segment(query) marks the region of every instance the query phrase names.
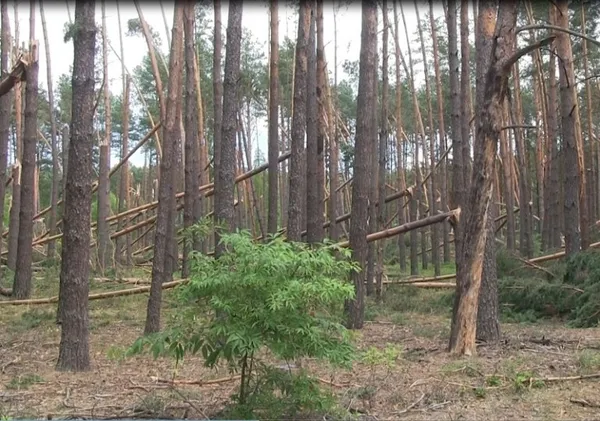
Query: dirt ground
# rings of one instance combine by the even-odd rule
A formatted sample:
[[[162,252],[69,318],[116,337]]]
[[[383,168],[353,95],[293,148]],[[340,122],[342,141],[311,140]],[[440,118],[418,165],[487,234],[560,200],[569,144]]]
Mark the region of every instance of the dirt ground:
[[[477,357],[457,358],[445,353],[449,329],[449,318],[444,314],[411,311],[400,314],[380,315],[355,336],[359,350],[393,346],[401,352],[391,367],[381,364],[370,365],[359,358],[351,371],[335,370],[312,361],[302,363],[339,396],[340,405],[363,419],[376,420],[443,420],[600,419],[600,378],[574,379],[556,379],[561,377],[589,375],[600,372],[600,329],[570,329],[559,323],[519,324],[502,324],[503,342],[496,346],[479,346]],[[176,371],[173,360],[141,356],[123,359],[123,351],[142,333],[147,295],[140,295],[91,302],[91,348],[93,369],[89,372],[77,374],[55,372],[61,330],[54,324],[55,306],[3,307],[0,314],[0,418],[121,418],[142,417],[203,419],[215,414],[225,405],[237,384],[233,381],[204,386],[161,383],[158,379],[204,380],[229,377],[227,371],[215,372],[204,368],[199,358],[187,358]],[[165,319],[173,311],[175,304],[171,292],[165,294]]]

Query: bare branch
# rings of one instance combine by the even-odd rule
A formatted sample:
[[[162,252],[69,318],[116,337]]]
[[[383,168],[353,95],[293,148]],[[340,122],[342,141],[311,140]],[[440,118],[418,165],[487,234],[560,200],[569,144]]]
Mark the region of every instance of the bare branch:
[[[516,34],[524,31],[533,30],[551,30],[568,33],[573,36],[581,38],[598,46],[600,46],[600,41],[585,35],[579,32],[553,25],[545,24],[538,24],[536,25],[527,25],[516,29]]]
[[[501,127],[501,130],[518,129],[537,129],[538,127],[534,125],[509,125]]]
[[[557,36],[554,35],[538,41],[515,52],[512,56],[500,63],[503,72],[509,72],[513,65],[523,56],[551,43]]]

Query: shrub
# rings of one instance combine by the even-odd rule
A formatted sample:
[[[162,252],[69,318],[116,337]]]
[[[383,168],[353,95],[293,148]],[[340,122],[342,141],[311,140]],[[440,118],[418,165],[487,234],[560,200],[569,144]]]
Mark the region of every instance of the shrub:
[[[261,357],[265,350],[277,358],[288,361],[304,357],[315,357],[343,367],[350,367],[354,352],[348,333],[341,323],[343,303],[354,296],[354,286],[346,281],[350,272],[359,269],[357,265],[349,261],[350,251],[333,245],[309,246],[302,243],[287,242],[282,238],[273,238],[265,243],[256,243],[249,233],[224,234],[221,239],[228,252],[216,259],[197,253],[192,254],[190,283],[179,288],[179,299],[190,306],[179,314],[175,326],[161,334],[139,339],[132,348],[131,353],[140,352],[148,346],[155,356],[166,353],[172,353],[178,361],[187,353],[202,353],[207,366],[212,367],[225,360],[231,370],[241,374],[239,391],[234,400],[249,416],[266,401],[265,390],[272,395],[276,390],[290,397],[294,390],[316,390],[317,386],[299,378],[283,382]],[[295,402],[291,412],[303,409],[307,401],[296,396],[285,402]],[[282,408],[278,416],[285,415]]]

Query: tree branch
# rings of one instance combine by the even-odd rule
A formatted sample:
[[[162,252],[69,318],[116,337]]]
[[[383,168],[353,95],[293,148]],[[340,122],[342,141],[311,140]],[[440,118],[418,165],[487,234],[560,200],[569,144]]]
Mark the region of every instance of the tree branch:
[[[509,72],[513,65],[523,56],[551,43],[557,36],[553,35],[552,36],[545,38],[525,47],[520,49],[514,53],[511,57],[501,63],[502,73]]]
[[[524,31],[540,29],[538,30],[551,30],[568,33],[573,36],[581,38],[598,46],[600,46],[600,41],[593,38],[587,36],[579,32],[574,31],[569,29],[553,25],[545,24],[538,24],[534,25],[527,25],[516,29],[516,34]]]

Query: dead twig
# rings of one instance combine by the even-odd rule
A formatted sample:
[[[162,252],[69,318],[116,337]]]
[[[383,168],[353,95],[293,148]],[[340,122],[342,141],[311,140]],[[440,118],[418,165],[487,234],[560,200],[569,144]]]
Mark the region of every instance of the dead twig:
[[[533,382],[539,381],[546,382],[558,382],[563,381],[584,380],[589,379],[600,378],[600,372],[586,375],[573,376],[557,377],[545,377],[531,378],[530,381]]]
[[[588,400],[577,398],[570,398],[569,400],[571,403],[578,404],[584,407],[596,408],[600,408],[600,404],[595,403],[587,401]]]
[[[350,383],[349,382],[345,383],[336,383],[330,380],[328,380],[320,378],[317,377],[316,380],[323,384],[329,385],[334,387],[339,388],[349,387],[350,385]]]
[[[1,367],[0,371],[4,374],[6,369],[11,365],[18,364],[16,363],[20,362],[20,357],[18,357],[6,363]]]
[[[231,377],[214,379],[210,380],[171,380],[152,377],[152,380],[158,382],[156,383],[161,383],[171,385],[192,385],[203,386],[223,383],[240,379],[241,377],[240,375],[236,375]]]
[[[187,404],[195,410],[203,417],[208,420],[209,418],[203,411],[194,404],[184,395],[177,389],[173,386],[170,388],[183,399],[186,404]]]
[[[413,409],[415,407],[424,399],[425,395],[425,393],[422,393],[421,397],[414,402],[406,408],[402,410],[394,412],[395,415],[400,414],[406,413]]]

